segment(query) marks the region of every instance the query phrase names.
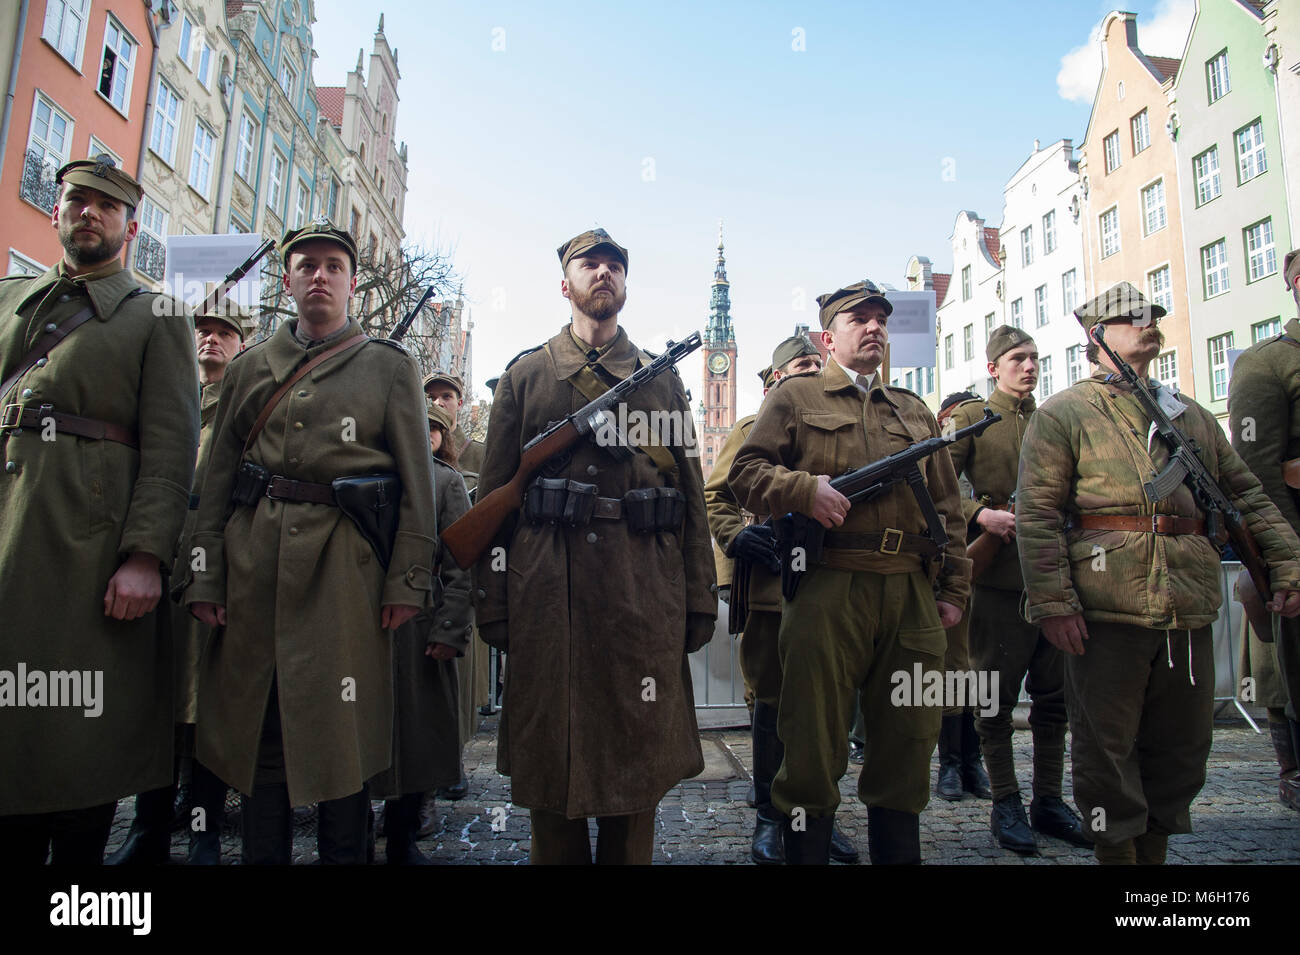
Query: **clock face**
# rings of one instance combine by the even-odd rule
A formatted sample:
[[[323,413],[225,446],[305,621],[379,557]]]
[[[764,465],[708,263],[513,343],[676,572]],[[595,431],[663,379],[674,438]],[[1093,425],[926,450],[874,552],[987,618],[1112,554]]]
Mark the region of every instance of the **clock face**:
[[[722,352],[715,352],[709,357],[708,366],[711,372],[720,375],[726,373],[730,366],[730,360],[728,355]]]

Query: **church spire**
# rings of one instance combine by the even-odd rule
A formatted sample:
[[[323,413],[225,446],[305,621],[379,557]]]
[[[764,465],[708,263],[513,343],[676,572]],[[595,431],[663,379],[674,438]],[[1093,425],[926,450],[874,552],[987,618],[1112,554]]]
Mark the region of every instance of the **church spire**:
[[[710,312],[704,335],[705,341],[710,344],[721,345],[736,342],[730,315],[729,282],[727,278],[722,230],[722,220],[719,220],[717,259],[710,301]]]
[[[725,267],[724,247],[723,236],[723,220],[719,218],[718,229],[717,261],[715,269],[715,284],[728,284]]]

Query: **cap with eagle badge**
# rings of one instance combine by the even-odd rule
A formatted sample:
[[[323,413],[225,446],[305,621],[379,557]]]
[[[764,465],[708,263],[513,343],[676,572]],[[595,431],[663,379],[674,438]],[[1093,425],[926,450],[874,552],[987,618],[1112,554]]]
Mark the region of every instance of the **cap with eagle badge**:
[[[343,248],[349,256],[355,273],[357,268],[358,256],[356,243],[349,232],[336,228],[326,218],[321,217],[300,228],[286,232],[280,244],[281,259],[286,262],[291,251],[297,246],[314,241],[329,241]]]
[[[1024,343],[1033,343],[1032,337],[1022,330],[1010,325],[1002,325],[993,331],[986,347],[986,357],[989,362],[996,362],[1003,354]]]
[[[439,370],[436,370],[424,379],[422,388],[427,392],[432,385],[439,382],[443,382],[452,386],[459,397],[464,398],[464,387],[462,379],[457,375],[453,373]]]
[[[196,328],[200,321],[208,318],[219,321],[235,330],[243,342],[253,330],[253,318],[247,309],[228,299],[222,299],[210,310],[199,312],[194,315],[194,321]]]
[[[622,261],[625,273],[628,268],[628,251],[616,242],[602,227],[582,233],[559,247],[557,251],[563,271],[572,259],[582,256],[597,248],[606,247],[615,253]]]
[[[886,316],[892,314],[893,306],[887,299],[885,291],[869,280],[863,280],[819,296],[816,300],[820,308],[819,317],[823,329],[829,329],[834,318],[839,312],[852,309],[861,304],[868,302],[875,302],[884,308]]]
[[[1087,334],[1098,323],[1121,318],[1132,318],[1157,320],[1166,315],[1166,309],[1158,304],[1150,303],[1135,286],[1128,282],[1121,282],[1075,309],[1074,314]]]
[[[55,184],[65,183],[95,189],[133,208],[139,205],[144,192],[143,188],[137,180],[116,166],[115,159],[104,153],[100,153],[95,158],[68,162],[57,170]]]

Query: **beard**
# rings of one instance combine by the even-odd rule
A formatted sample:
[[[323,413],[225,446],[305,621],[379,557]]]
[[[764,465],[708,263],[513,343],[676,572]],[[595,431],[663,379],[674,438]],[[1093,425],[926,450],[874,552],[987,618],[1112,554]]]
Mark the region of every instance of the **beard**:
[[[570,292],[571,299],[579,311],[596,321],[601,322],[617,315],[621,310],[626,300],[626,289],[619,293],[613,289],[609,289],[611,296],[599,298],[595,295],[599,289],[594,290],[589,294],[583,293],[571,287]]]
[[[98,240],[95,244],[88,246],[78,244],[74,233],[84,225],[79,221],[70,226],[66,227],[61,225],[58,231],[58,237],[70,261],[79,266],[95,265],[101,263],[105,263],[119,255],[125,242],[125,231],[115,236],[108,234],[97,236]]]

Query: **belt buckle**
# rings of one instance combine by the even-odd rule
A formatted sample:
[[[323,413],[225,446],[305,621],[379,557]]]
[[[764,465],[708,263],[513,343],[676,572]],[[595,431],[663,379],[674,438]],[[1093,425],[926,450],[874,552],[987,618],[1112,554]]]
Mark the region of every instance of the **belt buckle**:
[[[902,530],[891,528],[886,528],[882,534],[882,539],[879,549],[880,553],[890,555],[897,555],[900,551],[904,536]],[[896,539],[892,549],[888,546],[889,537],[891,534],[896,535]]]
[[[20,422],[23,405],[16,403],[11,403],[4,406],[3,412],[0,412],[0,430],[12,430],[21,427]]]
[[[1159,529],[1159,518],[1162,516],[1158,513],[1153,513],[1151,523],[1151,532],[1157,535],[1161,533]]]
[[[264,492],[264,496],[272,500],[280,500],[280,497],[272,493],[272,489],[275,487],[277,480],[287,480],[279,475],[271,475],[267,481],[266,488]]]

